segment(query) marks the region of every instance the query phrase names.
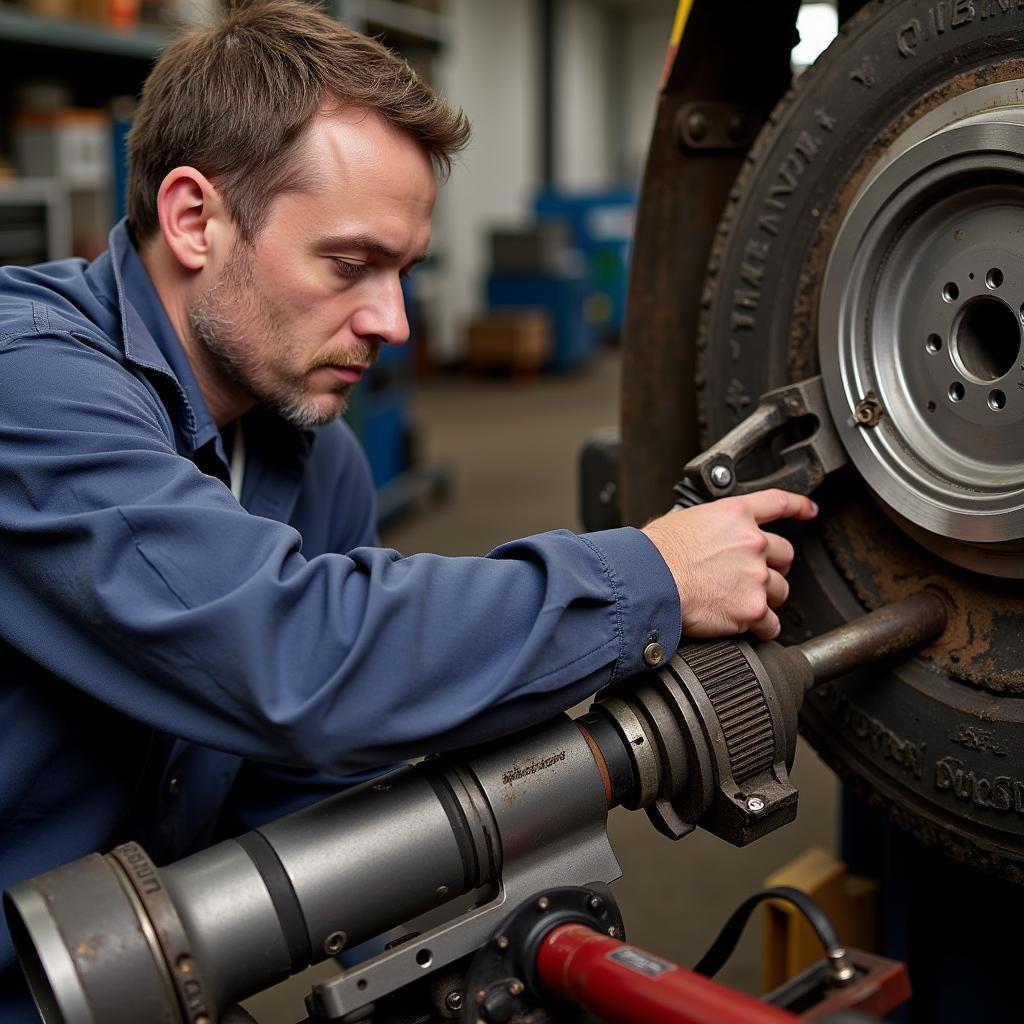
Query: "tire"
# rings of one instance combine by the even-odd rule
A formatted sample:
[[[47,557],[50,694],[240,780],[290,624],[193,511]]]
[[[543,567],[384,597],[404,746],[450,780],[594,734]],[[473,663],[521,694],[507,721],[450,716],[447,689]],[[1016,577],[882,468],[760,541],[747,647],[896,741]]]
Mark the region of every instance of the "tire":
[[[752,410],[760,393],[818,372],[819,293],[833,242],[854,197],[888,149],[931,110],[980,100],[980,89],[1024,78],[1024,11],[1015,0],[879,0],[863,7],[843,27],[839,37],[778,105],[749,153],[724,210],[709,262],[700,327],[697,384],[702,442],[709,446]],[[806,704],[802,722],[807,736],[829,764],[896,824],[961,861],[1024,883],[1024,588],[1020,583],[966,572],[918,545],[880,510],[850,466],[819,494],[823,515],[812,527],[794,532],[800,554],[784,619],[785,636],[792,643],[832,627],[870,608],[931,585],[941,588],[950,598],[952,622],[942,641],[901,665],[859,674],[817,689]]]

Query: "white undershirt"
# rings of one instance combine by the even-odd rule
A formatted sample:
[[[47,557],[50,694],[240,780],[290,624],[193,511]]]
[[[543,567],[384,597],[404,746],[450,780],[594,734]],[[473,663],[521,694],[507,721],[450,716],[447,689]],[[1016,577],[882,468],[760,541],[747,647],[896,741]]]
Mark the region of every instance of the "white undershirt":
[[[232,492],[237,501],[241,504],[243,486],[245,470],[245,447],[242,423],[240,419],[235,422],[234,436],[233,440],[230,471],[231,487]]]

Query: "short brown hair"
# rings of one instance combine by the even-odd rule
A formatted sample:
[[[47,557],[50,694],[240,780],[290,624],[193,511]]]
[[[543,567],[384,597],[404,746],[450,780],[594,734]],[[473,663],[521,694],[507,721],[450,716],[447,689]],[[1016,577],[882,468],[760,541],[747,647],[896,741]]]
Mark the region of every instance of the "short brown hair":
[[[305,0],[234,0],[215,25],[187,31],[170,43],[147,79],[129,140],[128,223],[137,242],[144,242],[158,230],[157,193],[166,174],[177,166],[193,166],[214,181],[243,237],[252,240],[262,225],[273,197],[299,183],[302,174],[292,158],[295,143],[326,102],[371,110],[423,147],[442,176],[449,174],[452,155],[468,144],[470,128],[464,112],[451,106],[422,80],[404,60],[378,42],[345,27]]]

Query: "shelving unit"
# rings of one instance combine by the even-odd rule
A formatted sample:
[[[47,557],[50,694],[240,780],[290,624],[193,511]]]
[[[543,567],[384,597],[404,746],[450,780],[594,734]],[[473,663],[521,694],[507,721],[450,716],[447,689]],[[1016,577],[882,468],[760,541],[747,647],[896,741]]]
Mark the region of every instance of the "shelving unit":
[[[336,17],[351,28],[372,34],[383,33],[391,44],[400,49],[404,47],[414,47],[441,48],[447,41],[449,33],[447,16],[424,8],[392,0],[335,0],[334,8]]]
[[[17,8],[0,6],[0,46],[19,45],[52,51],[68,51],[96,56],[122,57],[137,61],[150,62],[171,37],[171,32],[148,27],[122,32],[87,22],[46,18]]]
[[[137,97],[153,61],[174,35],[172,31],[148,26],[123,32],[90,22],[50,18],[0,3],[0,147],[6,155],[13,152],[12,126],[19,90],[27,81],[57,80],[66,86],[72,104],[85,107],[106,107],[115,96]],[[436,467],[423,470],[409,465],[408,453],[413,449],[410,407],[411,383],[414,372],[411,348],[392,351],[376,373],[364,383],[353,409],[353,422],[373,462],[374,474],[380,489],[382,516],[393,517],[422,493],[441,493],[447,484],[447,475]],[[333,0],[333,14],[350,27],[379,36],[389,45],[404,53],[421,72],[429,74],[429,62],[448,40],[448,18],[426,7],[389,0]]]

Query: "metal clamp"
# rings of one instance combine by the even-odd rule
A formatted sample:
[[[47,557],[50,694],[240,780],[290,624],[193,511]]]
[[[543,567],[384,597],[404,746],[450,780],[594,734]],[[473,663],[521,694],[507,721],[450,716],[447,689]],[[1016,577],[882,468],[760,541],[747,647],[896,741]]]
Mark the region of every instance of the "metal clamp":
[[[766,392],[752,413],[711,447],[689,462],[685,468],[685,482],[703,497],[712,499],[778,487],[801,494],[811,494],[830,473],[846,464],[847,455],[832,422],[824,392],[821,375]],[[737,467],[739,462],[800,421],[804,421],[809,433],[779,451],[777,468],[755,479],[738,480]]]
[[[695,101],[682,105],[677,114],[677,127],[679,142],[685,150],[748,150],[761,123],[758,118],[749,108],[736,104],[719,101]]]

